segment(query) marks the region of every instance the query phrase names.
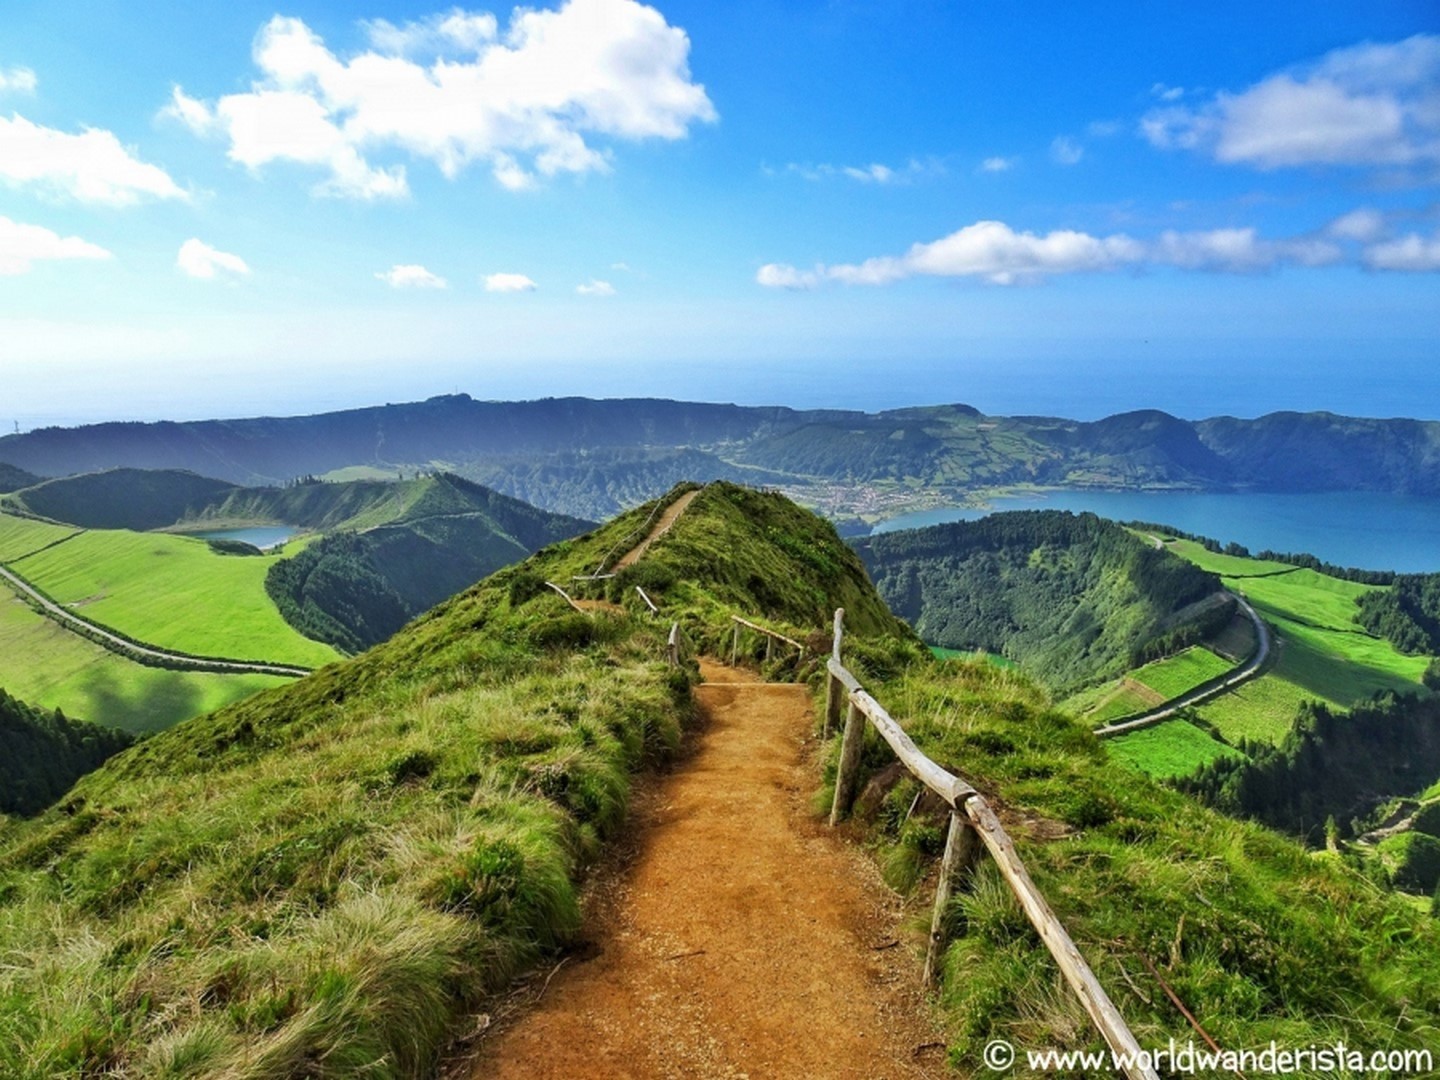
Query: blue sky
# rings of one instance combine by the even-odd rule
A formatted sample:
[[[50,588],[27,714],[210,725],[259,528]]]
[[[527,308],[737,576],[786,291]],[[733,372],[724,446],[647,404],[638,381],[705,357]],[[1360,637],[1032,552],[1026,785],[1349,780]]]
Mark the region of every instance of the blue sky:
[[[1091,416],[1148,405],[1191,416],[1296,408],[1440,417],[1440,17],[1431,3],[1239,4],[667,3],[579,0],[529,10],[408,3],[119,3],[11,0],[0,14],[0,353],[6,426],[98,419],[294,413],[460,390],[495,399],[577,393],[877,408],[954,399],[992,411]]]

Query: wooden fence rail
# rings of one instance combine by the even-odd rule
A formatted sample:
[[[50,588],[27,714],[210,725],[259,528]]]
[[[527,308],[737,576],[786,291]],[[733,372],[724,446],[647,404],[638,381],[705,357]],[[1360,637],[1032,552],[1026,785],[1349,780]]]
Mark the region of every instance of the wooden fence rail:
[[[657,606],[646,593],[643,588],[638,585],[634,588],[652,615],[659,615],[659,609]]]
[[[832,655],[827,659],[826,735],[838,722],[841,703],[847,706],[831,819],[833,826],[849,813],[856,796],[865,723],[869,721],[911,773],[950,807],[949,826],[936,894],[924,971],[927,984],[935,982],[945,946],[945,918],[951,895],[962,876],[982,853],[987,851],[1060,968],[1061,973],[1117,1057],[1130,1063],[1124,1072],[1133,1080],[1159,1080],[1156,1072],[1141,1062],[1138,1043],[1084,958],[1028,874],[1001,822],[985,800],[970,784],[946,771],[919,750],[901,727],[842,664],[843,608],[835,613]]]
[[[779,641],[798,650],[799,658],[803,660],[805,653],[805,647],[802,643],[769,628],[762,626],[733,614],[730,619],[735,624],[732,645],[731,665],[734,666],[738,660],[740,637],[742,628],[746,628],[764,635],[766,639],[766,662],[771,659],[774,642]]]

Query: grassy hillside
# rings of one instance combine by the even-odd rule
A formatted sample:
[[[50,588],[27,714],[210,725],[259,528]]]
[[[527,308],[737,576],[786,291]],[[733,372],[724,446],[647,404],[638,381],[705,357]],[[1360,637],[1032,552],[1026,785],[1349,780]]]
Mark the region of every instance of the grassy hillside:
[[[651,509],[645,506],[582,539],[562,542],[439,607],[365,656],[151,738],[82,781],[60,809],[0,833],[0,1002],[0,1074],[78,1075],[107,1070],[162,1074],[292,1076],[323,1059],[327,1076],[422,1075],[467,1006],[574,933],[577,918],[573,878],[623,819],[629,771],[670,753],[688,714],[688,682],[661,662],[667,623],[633,614],[592,618],[572,612],[543,582],[592,568],[606,552],[631,542]],[[618,599],[640,579],[697,640],[722,634],[729,603],[797,630],[843,602],[869,630],[909,636],[867,588],[859,564],[829,526],[777,498],[718,486],[707,490],[644,565],[613,583]]]
[[[289,626],[264,591],[265,574],[285,553],[246,557],[217,554],[203,539],[105,529],[81,531],[60,543],[42,546],[52,527],[11,518],[6,522],[17,546],[32,545],[33,554],[6,560],[8,566],[57,602],[73,606],[77,613],[139,641],[194,655],[316,666],[336,658],[332,647],[308,639]],[[20,540],[32,528],[34,536]]]
[[[140,734],[164,729],[190,717],[216,709],[258,691],[289,681],[277,676],[180,671],[142,665],[108,651],[38,613],[6,590],[0,592],[0,685],[29,703],[109,727]]]
[[[989,516],[981,520],[879,535],[854,541],[882,596],[932,644],[958,649],[983,649],[1009,656],[1055,689],[1070,689],[1111,677],[1154,655],[1163,655],[1208,632],[1212,622],[1229,620],[1223,604],[1202,604],[1220,589],[1216,580],[1095,515],[1048,511],[1023,511]]]
[[[824,647],[834,606],[849,612],[848,662],[936,760],[953,764],[999,806],[1031,871],[1147,1046],[1189,1031],[1144,970],[1145,956],[1225,1047],[1345,1041],[1360,1047],[1434,1045],[1440,1002],[1440,939],[1428,918],[1262,828],[1229,820],[1139,776],[1118,777],[1102,748],[1019,673],[984,662],[937,661],[889,614],[832,528],[779,497],[713,484],[642,562],[602,587],[623,612],[578,615],[547,588],[633,542],[651,508],[645,506],[583,537],[557,544],[445,603],[367,654],[147,740],[83,780],[58,809],[0,832],[0,1071],[8,1075],[423,1076],[482,992],[570,940],[577,927],[574,878],[622,820],[630,770],[669,754],[688,715],[688,681],[659,662],[667,622],[640,614],[632,585],[643,584],[696,643],[727,641],[728,613],[737,609]],[[1021,1045],[1093,1045],[1095,1036],[1061,989],[1046,953],[989,867],[952,911],[962,932],[948,950],[939,1002],[953,1058],[969,1069],[987,1038],[1006,1035]],[[942,831],[904,783],[883,799],[873,829],[893,882],[907,888],[938,852]],[[866,768],[886,760],[872,743]]]
[[[0,758],[0,814],[35,814],[67,792],[76,780],[131,743],[132,739],[122,732],[66,717],[62,711],[36,709],[0,690],[0,745],[5,749]]]
[[[42,478],[6,463],[0,461],[0,493],[12,492],[39,483]]]
[[[87,528],[146,530],[168,526],[200,508],[223,498],[235,488],[233,484],[181,470],[148,470],[129,468],[119,468],[44,481],[0,500],[0,505],[15,511]]]

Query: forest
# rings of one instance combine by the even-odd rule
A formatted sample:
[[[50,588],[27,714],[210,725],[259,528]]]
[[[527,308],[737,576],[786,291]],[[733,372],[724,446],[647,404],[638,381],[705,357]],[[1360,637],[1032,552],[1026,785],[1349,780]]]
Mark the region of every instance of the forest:
[[[0,689],[0,745],[6,750],[0,757],[0,813],[26,816],[40,812],[69,790],[78,778],[100,766],[109,757],[130,745],[134,739],[128,733],[66,717],[62,711],[45,712],[24,703]]]

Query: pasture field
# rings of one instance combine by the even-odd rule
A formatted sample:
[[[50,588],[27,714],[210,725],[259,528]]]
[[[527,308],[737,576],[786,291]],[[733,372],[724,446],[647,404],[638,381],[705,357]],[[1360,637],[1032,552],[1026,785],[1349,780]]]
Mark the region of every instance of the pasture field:
[[[1132,673],[1131,678],[1161,695],[1163,700],[1169,700],[1179,696],[1209,680],[1228,672],[1234,665],[1203,646],[1192,646],[1173,656],[1147,664]]]
[[[1098,726],[1123,717],[1135,715],[1160,703],[1163,699],[1137,684],[1127,676],[1084,690],[1060,703],[1060,707],[1091,726]]]
[[[1294,571],[1295,567],[1289,564],[1211,552],[1198,542],[1182,539],[1161,537],[1165,547],[1173,553],[1202,568],[1224,577],[1236,576],[1245,577]],[[1142,531],[1140,535],[1151,536],[1155,534]]]
[[[218,555],[204,540],[165,534],[89,529],[53,547],[10,561],[10,567],[52,598],[87,618],[144,643],[195,655],[320,666],[339,656],[331,646],[309,640],[288,625],[265,591],[264,578],[272,563],[297,551],[304,541],[288,543],[284,553],[261,556]],[[32,550],[43,546],[49,525],[10,518],[10,542],[18,548],[25,532],[31,531]]]
[[[64,539],[80,531],[75,526],[52,524],[0,513],[0,562],[6,563],[30,554],[47,545]]]
[[[37,707],[62,709],[66,715],[140,734],[165,729],[192,716],[212,711],[261,690],[293,681],[275,676],[174,671],[145,666],[115,655],[37,613],[6,588],[0,586],[0,688]]]
[[[1266,577],[1221,577],[1231,589],[1244,595],[1264,616],[1272,613],[1293,621],[1323,628],[1341,630],[1359,630],[1355,618],[1358,597],[1381,588],[1331,577],[1308,568],[1299,568],[1288,574]]]
[[[1212,738],[1199,728],[1184,720],[1176,719],[1107,740],[1104,745],[1113,758],[1157,778],[1167,778],[1189,774],[1201,765],[1221,757],[1240,756],[1238,751]]]

